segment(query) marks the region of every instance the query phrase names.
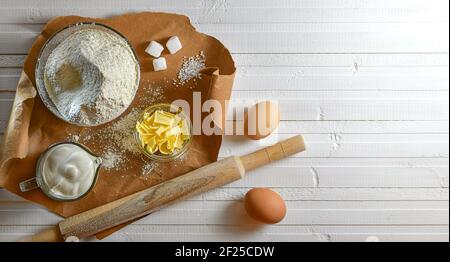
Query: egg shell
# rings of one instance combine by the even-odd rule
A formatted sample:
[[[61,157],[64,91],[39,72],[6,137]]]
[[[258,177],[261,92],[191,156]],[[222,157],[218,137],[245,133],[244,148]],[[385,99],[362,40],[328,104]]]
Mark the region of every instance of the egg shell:
[[[269,189],[263,188],[256,188],[247,192],[244,200],[245,208],[248,214],[254,219],[267,224],[274,224],[279,222],[285,217],[286,213],[286,205],[284,201],[279,194]]]
[[[254,105],[245,113],[244,118],[244,131],[245,135],[251,139],[255,140],[259,140],[264,138],[268,136],[278,127],[280,120],[280,111],[277,103],[270,101],[264,101],[258,103]]]

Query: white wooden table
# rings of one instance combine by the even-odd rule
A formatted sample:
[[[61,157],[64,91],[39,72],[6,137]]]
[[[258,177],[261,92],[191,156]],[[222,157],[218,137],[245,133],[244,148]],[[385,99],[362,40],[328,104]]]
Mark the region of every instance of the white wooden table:
[[[239,68],[233,95],[234,99],[263,98],[278,99],[282,105],[282,123],[274,140],[303,132],[309,147],[308,152],[260,170],[246,179],[146,217],[109,237],[108,241],[261,241],[449,241],[449,136],[449,37],[448,0],[149,0],[144,1],[84,0],[72,1],[50,0],[0,0],[0,133],[4,129],[23,61],[29,47],[48,19],[54,16],[73,14],[98,17],[110,16],[130,11],[155,10],[187,14],[200,31],[216,36],[230,48]],[[0,189],[0,241],[13,241],[56,223],[59,217]],[[256,226],[247,219],[240,199],[250,187],[272,187],[286,199],[289,211],[283,223],[273,226]],[[259,142],[238,143],[225,139],[220,157],[248,152],[260,146]]]

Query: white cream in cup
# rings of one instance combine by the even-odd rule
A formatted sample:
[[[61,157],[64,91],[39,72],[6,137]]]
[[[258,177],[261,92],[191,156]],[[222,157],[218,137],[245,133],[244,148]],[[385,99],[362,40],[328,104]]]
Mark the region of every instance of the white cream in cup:
[[[91,153],[89,149],[79,144],[70,142],[65,142],[50,146],[39,158],[37,162],[36,173],[36,177],[30,179],[22,182],[19,184],[21,192],[26,192],[38,188],[45,194],[52,199],[60,201],[71,201],[79,199],[85,196],[92,188],[96,182],[99,169],[101,165],[101,158]]]

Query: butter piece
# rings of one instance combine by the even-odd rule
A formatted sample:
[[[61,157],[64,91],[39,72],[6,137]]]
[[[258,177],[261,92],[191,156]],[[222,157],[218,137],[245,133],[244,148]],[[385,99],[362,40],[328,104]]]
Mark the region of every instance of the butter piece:
[[[159,152],[164,155],[172,154],[177,150],[182,149],[185,142],[190,139],[189,127],[186,120],[181,117],[177,114],[160,110],[158,110],[152,113],[145,113],[142,122],[136,124],[136,128],[138,132],[142,147],[148,152],[152,154]]]

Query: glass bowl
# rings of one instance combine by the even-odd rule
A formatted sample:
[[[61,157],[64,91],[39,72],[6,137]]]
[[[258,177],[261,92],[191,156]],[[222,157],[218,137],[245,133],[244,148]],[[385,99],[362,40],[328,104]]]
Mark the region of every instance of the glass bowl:
[[[142,153],[152,160],[164,162],[170,161],[176,159],[180,157],[187,152],[191,144],[193,134],[192,133],[192,124],[190,120],[186,115],[182,109],[182,108],[172,104],[161,103],[149,107],[143,110],[139,117],[137,121],[136,126],[143,122],[146,114],[152,115],[155,111],[160,110],[167,112],[178,114],[181,119],[186,121],[189,131],[189,140],[185,141],[181,149],[176,150],[171,154],[166,155],[159,152],[159,149],[157,152],[153,153],[148,152],[142,145],[140,135],[136,128],[135,133],[135,139],[138,147]]]

